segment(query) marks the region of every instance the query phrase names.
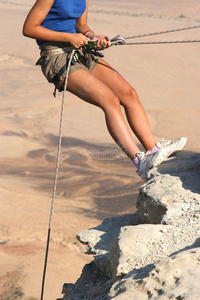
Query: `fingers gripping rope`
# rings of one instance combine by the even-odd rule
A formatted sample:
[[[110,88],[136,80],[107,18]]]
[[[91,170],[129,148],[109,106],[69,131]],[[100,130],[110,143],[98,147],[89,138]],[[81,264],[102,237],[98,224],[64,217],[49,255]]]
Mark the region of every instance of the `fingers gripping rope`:
[[[64,86],[62,101],[61,109],[60,122],[59,136],[58,141],[57,160],[55,172],[54,184],[53,189],[52,200],[50,213],[49,222],[48,232],[47,239],[46,251],[44,267],[42,283],[41,296],[41,298],[39,299],[43,300],[44,288],[45,283],[45,279],[47,263],[49,246],[50,239],[51,227],[53,212],[54,205],[56,192],[57,182],[59,166],[60,157],[61,149],[62,133],[63,117],[64,107],[65,97],[67,86],[69,71],[71,64],[73,56],[74,56],[75,50],[72,50],[69,61],[67,69],[67,71]]]

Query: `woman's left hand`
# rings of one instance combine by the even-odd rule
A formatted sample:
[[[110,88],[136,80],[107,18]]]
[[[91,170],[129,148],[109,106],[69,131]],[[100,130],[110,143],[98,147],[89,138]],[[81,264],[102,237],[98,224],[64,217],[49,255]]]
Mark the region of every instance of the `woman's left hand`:
[[[109,37],[105,35],[96,35],[91,39],[96,40],[97,40],[96,46],[101,49],[103,49],[107,48],[111,46],[111,43]]]

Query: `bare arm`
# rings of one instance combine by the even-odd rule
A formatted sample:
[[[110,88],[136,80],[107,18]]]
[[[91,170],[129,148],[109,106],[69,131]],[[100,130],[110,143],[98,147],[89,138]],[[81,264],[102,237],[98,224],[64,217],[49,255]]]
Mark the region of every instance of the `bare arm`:
[[[88,9],[89,0],[86,0],[86,9],[82,16],[78,19],[77,18],[76,27],[79,32],[85,33],[84,32],[88,31],[87,36],[88,38],[92,38],[94,37],[94,33],[90,28],[87,23]],[[92,31],[89,31],[90,30]]]
[[[89,0],[86,0],[86,9],[83,15],[78,19],[77,18],[76,27],[78,31],[83,33],[87,31],[86,36],[91,39],[98,40],[97,45],[97,47],[102,48],[111,46],[111,44],[108,36],[104,35],[96,35],[90,28],[87,23],[87,19],[88,11]]]
[[[47,15],[52,6],[54,2],[53,0],[37,0],[36,2],[30,11],[25,21],[23,28],[23,34],[28,37],[41,40],[50,41],[69,42],[73,47],[78,48],[85,44],[87,44],[87,38],[81,34],[76,34],[78,33],[73,34],[69,33],[55,31],[47,29],[41,26],[41,24]]]

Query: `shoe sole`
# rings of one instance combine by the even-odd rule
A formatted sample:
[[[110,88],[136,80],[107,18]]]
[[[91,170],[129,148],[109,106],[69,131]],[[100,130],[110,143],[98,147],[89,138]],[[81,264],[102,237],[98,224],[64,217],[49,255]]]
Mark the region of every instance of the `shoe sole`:
[[[156,158],[155,159],[153,162],[153,167],[155,167],[159,165],[164,161],[166,161],[168,157],[169,157],[173,154],[178,151],[181,151],[183,149],[187,142],[187,138],[185,137],[184,137],[180,139],[180,143],[179,143],[177,148],[176,150],[172,150],[168,156],[166,157],[165,155],[161,155],[161,154]]]
[[[175,151],[181,151],[183,149],[187,142],[187,138],[185,137],[181,138],[181,139],[180,143],[181,142],[177,150]]]

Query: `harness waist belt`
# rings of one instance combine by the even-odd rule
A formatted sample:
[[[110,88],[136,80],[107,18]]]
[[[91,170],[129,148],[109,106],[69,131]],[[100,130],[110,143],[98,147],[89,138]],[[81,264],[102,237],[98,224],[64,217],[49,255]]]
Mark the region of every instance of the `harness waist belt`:
[[[59,48],[46,51],[41,51],[41,56],[46,56],[58,54],[67,53],[73,52],[71,51],[75,49],[72,47],[67,47],[65,48]]]

